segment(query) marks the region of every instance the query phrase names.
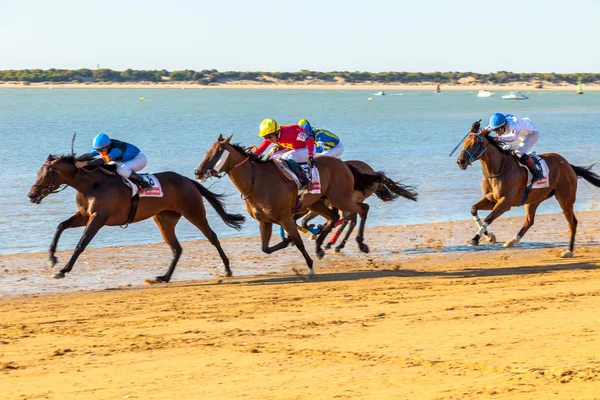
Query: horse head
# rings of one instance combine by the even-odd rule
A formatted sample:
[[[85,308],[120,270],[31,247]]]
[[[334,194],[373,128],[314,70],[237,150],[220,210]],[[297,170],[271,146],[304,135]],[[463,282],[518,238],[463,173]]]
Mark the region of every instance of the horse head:
[[[232,135],[226,138],[225,139],[220,133],[216,141],[208,150],[204,159],[195,171],[196,178],[200,181],[204,181],[214,176],[219,177],[221,173],[229,170],[231,161],[230,156],[229,158],[230,153],[227,147],[232,137]]]
[[[36,181],[29,191],[28,196],[33,204],[40,204],[43,199],[50,194],[63,190],[66,186],[61,189],[59,189],[61,185],[66,185],[64,175],[70,170],[76,169],[72,161],[70,167],[68,161],[74,158],[71,156],[55,156],[50,154],[38,171]]]
[[[490,140],[487,135],[491,132],[486,128],[481,131],[480,126],[481,120],[474,122],[467,136],[463,142],[463,148],[457,159],[458,167],[462,170],[464,170],[475,161],[480,160],[485,154],[490,143]]]

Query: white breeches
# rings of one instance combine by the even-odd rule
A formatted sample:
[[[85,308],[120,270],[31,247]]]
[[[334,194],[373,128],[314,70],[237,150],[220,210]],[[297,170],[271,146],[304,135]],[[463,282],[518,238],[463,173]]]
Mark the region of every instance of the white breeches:
[[[514,152],[518,157],[522,157],[522,155],[526,154],[531,148],[537,142],[539,138],[539,132],[536,131],[530,135],[523,138],[522,141],[514,151]]]
[[[341,156],[344,151],[344,147],[341,141],[336,145],[336,146],[330,149],[317,154],[316,156],[319,157],[324,156],[328,156],[338,158]]]
[[[303,148],[301,149],[292,150],[286,149],[280,150],[276,152],[271,155],[271,159],[277,159],[292,160],[298,163],[306,163],[308,160],[308,148]]]
[[[134,159],[120,163],[119,167],[117,169],[117,173],[125,178],[129,178],[132,172],[137,172],[141,170],[146,166],[147,162],[146,156],[142,153],[139,153]]]

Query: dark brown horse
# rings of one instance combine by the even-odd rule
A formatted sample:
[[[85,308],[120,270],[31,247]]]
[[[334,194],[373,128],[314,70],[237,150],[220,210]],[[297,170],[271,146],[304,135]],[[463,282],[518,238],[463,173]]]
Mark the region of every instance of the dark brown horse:
[[[316,241],[317,257],[322,258],[325,254],[321,247],[323,240],[339,217],[337,210],[359,214],[361,219],[357,241],[362,252],[368,252],[368,246],[363,242],[364,229],[369,205],[353,201],[353,193],[355,189],[366,191],[374,183],[383,181],[383,176],[379,174],[372,175],[362,174],[338,159],[330,157],[315,158],[315,165],[319,170],[321,182],[321,194],[305,194],[299,209],[297,203],[297,187],[295,183],[282,179],[277,166],[252,154],[248,154],[242,146],[230,144],[231,136],[225,139],[220,134],[216,141],[207,152],[206,156],[195,172],[197,179],[204,180],[222,173],[226,173],[240,192],[250,215],[259,221],[263,251],[269,254],[286,247],[293,241],[306,260],[309,275],[313,275],[313,261],[306,251],[294,220],[294,215],[303,213],[307,209],[325,217],[328,221]],[[274,222],[283,227],[289,236],[273,247],[269,246]],[[329,208],[322,198],[326,197],[334,209]]]
[[[375,183],[364,192],[356,190],[353,196],[354,201],[361,203],[374,194],[381,200],[385,202],[389,202],[401,197],[416,201],[418,195],[413,186],[406,186],[394,181],[386,176],[384,180],[380,183]],[[343,239],[339,245],[335,247],[335,251],[339,252],[344,248],[346,243],[354,229],[357,223],[357,213],[346,213],[342,216],[343,220],[325,247],[325,249],[329,249],[334,245],[341,234],[349,224],[348,229]],[[363,174],[376,174],[375,170],[365,162],[357,160],[350,160],[345,162]],[[302,220],[301,225],[303,228],[308,229],[308,222],[319,215],[310,211]]]
[[[471,213],[480,229],[471,241],[471,245],[478,245],[480,237],[485,234],[491,244],[495,243],[495,236],[487,231],[488,226],[501,215],[506,212],[512,207],[522,205],[525,198],[528,175],[527,169],[520,167],[515,157],[509,152],[505,151],[489,135],[490,131],[486,130],[480,131],[479,121],[472,125],[470,132],[463,143],[463,148],[457,160],[459,168],[464,170],[476,160],[481,160],[483,174],[482,183],[483,198],[472,206]],[[600,177],[591,171],[591,167],[580,167],[571,165],[560,155],[553,153],[540,155],[549,167],[549,187],[532,189],[524,202],[526,214],[523,227],[513,239],[505,243],[504,247],[512,247],[519,243],[523,236],[533,224],[536,210],[543,201],[555,196],[569,225],[571,235],[568,251],[563,252],[563,257],[572,257],[577,225],[577,220],[573,211],[573,206],[576,199],[577,185],[577,177],[581,177],[595,186],[600,187]],[[492,210],[482,224],[478,215],[478,210]]]
[[[32,203],[38,204],[48,195],[56,192],[61,185],[72,186],[77,192],[76,201],[78,210],[73,216],[59,224],[49,250],[50,267],[57,263],[55,252],[60,235],[65,229],[86,226],[83,234],[66,266],[53,276],[57,278],[64,278],[66,273],[70,272],[79,256],[83,252],[100,228],[106,225],[111,226],[124,225],[128,222],[132,203],[131,189],[124,184],[120,176],[113,174],[109,175],[100,168],[90,170],[78,169],[74,164],[78,160],[73,156],[56,156],[50,155],[38,171],[36,183],[32,187],[28,195]],[[229,261],[222,248],[216,234],[210,227],[207,221],[203,198],[207,199],[227,225],[239,230],[245,219],[242,215],[227,214],[219,195],[214,194],[195,181],[172,172],[154,174],[160,182],[164,193],[163,197],[142,197],[139,201],[139,206],[132,222],[138,222],[152,217],[158,226],[165,241],[172,248],[173,258],[165,275],[155,278],[160,282],[168,282],[171,278],[182,250],[175,234],[175,227],[182,215],[198,228],[217,249],[224,264],[227,276],[231,276]],[[81,159],[88,159],[85,154]]]

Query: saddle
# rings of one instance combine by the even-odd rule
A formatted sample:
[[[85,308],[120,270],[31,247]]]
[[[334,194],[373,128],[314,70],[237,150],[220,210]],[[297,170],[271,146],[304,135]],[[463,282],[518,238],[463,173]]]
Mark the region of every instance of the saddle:
[[[535,152],[530,152],[532,153],[528,153],[529,156],[537,166],[541,169],[543,174],[543,178],[533,183],[533,175],[529,169],[526,165],[522,163],[518,157],[514,156],[521,167],[525,168],[528,173],[527,184],[528,188],[530,186],[534,189],[540,188],[544,188],[549,186],[548,176],[549,172],[549,168],[545,160],[538,156]]]
[[[300,180],[297,176],[293,171],[295,169],[288,163],[295,161],[290,161],[279,159],[270,160],[278,167],[278,170],[283,179],[287,181],[294,181],[299,189],[301,186]],[[309,191],[308,189],[298,190],[298,195],[311,194],[320,194],[321,192],[320,177],[318,169],[317,170],[316,166],[312,168],[312,187]],[[306,177],[308,174],[309,166],[305,163],[300,163],[302,164],[297,164],[302,170]]]
[[[139,197],[163,197],[163,193],[161,185],[159,181],[154,174],[139,174],[138,175],[152,186],[151,188],[146,190],[142,190],[134,183],[131,180],[124,177],[121,177],[126,186],[128,186],[132,191],[132,197],[139,193]]]

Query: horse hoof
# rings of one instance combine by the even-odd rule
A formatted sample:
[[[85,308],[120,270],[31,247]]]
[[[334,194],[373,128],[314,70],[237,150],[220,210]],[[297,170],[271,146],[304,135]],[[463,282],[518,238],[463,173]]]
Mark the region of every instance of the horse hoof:
[[[226,271],[224,276],[227,277],[231,277],[233,276],[232,271]]]
[[[51,256],[48,263],[49,268],[52,268],[57,264],[58,260],[56,257],[52,256]]]
[[[343,247],[336,247],[334,250],[335,252],[340,253]]]
[[[325,252],[323,250],[319,250],[318,252],[317,250],[317,257],[319,260],[323,258],[325,256]]]
[[[309,240],[313,241],[316,240],[317,236],[318,235],[312,234],[309,236]]]
[[[368,245],[367,245],[363,243],[362,242],[359,246],[360,251],[364,253],[369,253],[369,249]]]
[[[510,248],[515,247],[514,240],[513,242],[512,240],[507,242],[502,246],[505,248]]]
[[[65,273],[61,271],[58,272],[53,275],[54,280],[55,279],[61,279],[65,278]]]
[[[170,281],[165,278],[166,277],[160,277],[160,276],[153,279],[146,279],[145,282],[151,284],[163,283],[167,283]]]
[[[327,250],[331,249],[332,245],[331,243],[327,243],[325,246],[326,251]]]
[[[313,269],[312,268],[308,268],[307,276],[308,275],[310,277],[314,277],[315,275],[315,273]]]
[[[471,246],[478,246],[479,244],[479,240],[473,239],[469,242],[470,247]]]
[[[573,256],[573,252],[569,250],[566,251],[565,251],[561,254],[561,258],[572,258]]]
[[[489,234],[487,237],[488,242],[492,245],[496,244],[496,238],[494,234]]]

